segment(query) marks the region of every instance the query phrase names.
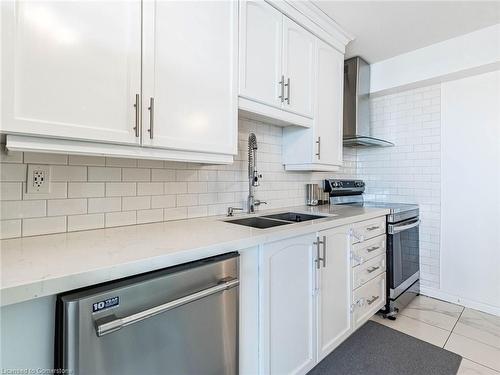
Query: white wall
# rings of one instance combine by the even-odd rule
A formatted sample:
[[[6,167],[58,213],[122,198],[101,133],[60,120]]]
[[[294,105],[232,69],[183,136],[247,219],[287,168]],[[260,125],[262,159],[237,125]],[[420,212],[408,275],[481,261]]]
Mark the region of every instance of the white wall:
[[[426,85],[438,83],[444,80],[456,79],[460,76],[476,74],[480,71],[486,71],[500,68],[500,23],[483,29],[403,54],[376,63],[371,66],[371,92],[374,93],[393,90],[403,87],[407,88],[418,85]]]
[[[441,275],[440,292],[461,303],[495,313],[500,315],[500,70],[443,84],[441,92],[442,114],[442,162]]]

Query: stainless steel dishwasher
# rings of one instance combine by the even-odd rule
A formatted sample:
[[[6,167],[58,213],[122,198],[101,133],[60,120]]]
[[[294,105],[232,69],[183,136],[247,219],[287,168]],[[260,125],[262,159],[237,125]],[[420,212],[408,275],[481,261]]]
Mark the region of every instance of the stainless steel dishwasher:
[[[57,300],[56,325],[56,368],[65,369],[75,375],[118,375],[157,374],[194,375],[225,374],[230,375],[238,373],[238,343],[239,253],[229,253],[218,256],[97,286],[60,295]]]

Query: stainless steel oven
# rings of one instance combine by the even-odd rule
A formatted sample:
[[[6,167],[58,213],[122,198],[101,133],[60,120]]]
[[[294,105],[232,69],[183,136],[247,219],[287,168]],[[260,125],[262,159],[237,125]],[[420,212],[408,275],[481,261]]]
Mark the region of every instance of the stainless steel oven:
[[[387,224],[387,271],[388,303],[386,307],[387,313],[407,305],[412,298],[419,293],[419,227],[420,221],[418,216],[403,221]]]
[[[231,253],[190,263],[60,295],[57,302],[56,368],[64,369],[75,375],[135,375],[139,374],[158,375],[198,374],[217,375],[234,375],[238,373],[238,308],[239,262],[238,253]]]

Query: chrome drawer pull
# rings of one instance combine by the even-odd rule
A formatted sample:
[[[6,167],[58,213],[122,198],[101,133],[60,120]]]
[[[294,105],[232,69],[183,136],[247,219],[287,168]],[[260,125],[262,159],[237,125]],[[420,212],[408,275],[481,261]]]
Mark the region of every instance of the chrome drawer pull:
[[[372,296],[372,299],[371,300],[367,300],[368,305],[370,305],[376,301],[378,298],[379,300],[379,296]]]
[[[372,246],[374,247],[367,248],[367,252],[372,252],[380,248],[380,246]]]
[[[371,231],[381,228],[378,226],[374,226],[366,228],[366,230]]]
[[[368,269],[367,270],[368,273],[371,273],[375,271],[381,267],[379,266],[375,266],[377,267],[372,267]]]

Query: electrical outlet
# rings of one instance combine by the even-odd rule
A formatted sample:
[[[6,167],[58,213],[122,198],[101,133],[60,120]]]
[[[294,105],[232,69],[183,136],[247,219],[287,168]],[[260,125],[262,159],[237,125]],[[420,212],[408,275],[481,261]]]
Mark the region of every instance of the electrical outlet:
[[[50,165],[34,165],[28,164],[27,189],[27,194],[46,194],[50,193]]]

